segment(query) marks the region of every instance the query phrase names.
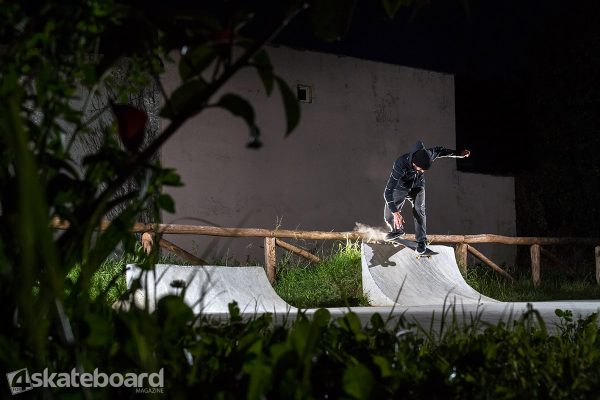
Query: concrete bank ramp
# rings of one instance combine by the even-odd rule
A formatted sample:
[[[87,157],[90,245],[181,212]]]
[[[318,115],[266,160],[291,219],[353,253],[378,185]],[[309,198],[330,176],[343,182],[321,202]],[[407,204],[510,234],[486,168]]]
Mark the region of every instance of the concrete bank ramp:
[[[295,309],[278,296],[269,282],[263,267],[186,266],[157,264],[154,270],[145,271],[135,264],[128,264],[126,273],[127,287],[130,288],[134,281],[139,278],[142,287],[134,296],[134,303],[143,308],[147,299],[149,309],[154,310],[158,301],[166,295],[180,295],[185,287],[184,301],[197,313],[215,314],[222,313],[228,313],[228,304],[233,301],[237,302],[241,311],[248,314],[269,312],[277,314],[285,314]]]
[[[404,306],[416,306],[439,305],[446,303],[465,304],[494,303],[498,301],[482,295],[467,284],[461,274],[457,265],[453,248],[446,246],[428,246],[434,251],[440,254],[427,258],[417,259],[414,250],[400,246],[396,247],[390,244],[382,244],[362,243],[362,276],[363,290],[373,306],[391,306],[397,304]]]

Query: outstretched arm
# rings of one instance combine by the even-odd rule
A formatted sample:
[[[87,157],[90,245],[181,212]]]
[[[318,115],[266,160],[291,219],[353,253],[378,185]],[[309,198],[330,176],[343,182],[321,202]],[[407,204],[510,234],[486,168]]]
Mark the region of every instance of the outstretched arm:
[[[459,151],[445,148],[440,146],[441,147],[436,147],[428,149],[429,153],[430,151],[432,161],[438,158],[448,157],[455,158],[465,158],[470,156],[470,151],[466,149]]]

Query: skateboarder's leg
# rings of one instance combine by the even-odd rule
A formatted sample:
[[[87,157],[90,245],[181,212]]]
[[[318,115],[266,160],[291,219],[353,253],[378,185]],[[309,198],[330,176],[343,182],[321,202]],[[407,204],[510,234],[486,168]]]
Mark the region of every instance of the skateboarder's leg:
[[[410,197],[412,201],[413,205],[413,214],[415,227],[415,231],[416,241],[419,243],[427,243],[426,230],[426,217],[425,194],[425,188],[416,188],[411,190]]]

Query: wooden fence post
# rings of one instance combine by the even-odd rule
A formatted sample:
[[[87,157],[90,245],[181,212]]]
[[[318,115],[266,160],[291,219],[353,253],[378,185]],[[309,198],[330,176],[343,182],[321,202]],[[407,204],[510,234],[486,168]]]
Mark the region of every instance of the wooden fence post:
[[[540,244],[533,244],[530,248],[531,259],[532,279],[534,287],[539,287],[541,279],[540,276],[541,265],[540,254]]]
[[[509,274],[500,267],[493,262],[482,253],[473,247],[474,246],[467,245],[467,250],[472,254],[483,262],[495,271],[506,278],[512,283],[514,280],[510,274]]]
[[[312,254],[305,249],[298,246],[291,245],[291,244],[278,239],[275,240],[276,245],[297,255],[301,256],[310,261],[316,263],[320,263],[322,259]]]
[[[595,248],[595,252],[596,270],[596,280],[599,285],[600,285],[600,246],[596,246]]]
[[[276,261],[276,239],[273,237],[265,237],[264,245],[265,257],[265,268],[267,276],[270,282],[274,284],[276,273],[275,275]]]
[[[457,261],[457,263],[462,274],[465,275],[467,272],[467,265],[468,249],[468,245],[464,243],[459,243],[456,247],[455,253]]]
[[[192,254],[177,246],[171,242],[164,239],[160,239],[159,244],[160,247],[165,249],[175,254],[181,258],[194,264],[195,265],[209,265],[206,261]]]

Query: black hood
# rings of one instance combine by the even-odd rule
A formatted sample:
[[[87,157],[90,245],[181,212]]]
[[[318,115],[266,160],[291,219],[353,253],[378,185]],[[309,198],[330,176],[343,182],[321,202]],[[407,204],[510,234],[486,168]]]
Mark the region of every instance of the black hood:
[[[413,163],[412,160],[414,153],[420,150],[426,150],[426,149],[422,141],[418,140],[416,143],[410,151],[409,153],[409,157],[408,161],[410,166],[412,166]]]

